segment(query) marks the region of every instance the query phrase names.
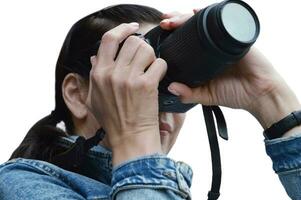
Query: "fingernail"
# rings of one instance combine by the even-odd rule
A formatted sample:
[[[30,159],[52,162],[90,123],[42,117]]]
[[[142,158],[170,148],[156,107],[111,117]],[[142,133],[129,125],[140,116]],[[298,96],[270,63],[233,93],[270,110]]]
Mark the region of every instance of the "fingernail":
[[[169,23],[169,19],[165,19],[160,22],[161,23]]]
[[[169,22],[174,22],[180,19],[180,17],[178,16],[168,19],[171,21]]]
[[[135,22],[132,22],[129,24],[137,27],[139,27],[139,23]]]
[[[194,8],[196,9],[193,9],[194,14],[195,14],[201,10],[198,8]]]
[[[180,94],[172,88],[171,87],[170,85],[168,88],[168,91],[177,96],[180,96]]]

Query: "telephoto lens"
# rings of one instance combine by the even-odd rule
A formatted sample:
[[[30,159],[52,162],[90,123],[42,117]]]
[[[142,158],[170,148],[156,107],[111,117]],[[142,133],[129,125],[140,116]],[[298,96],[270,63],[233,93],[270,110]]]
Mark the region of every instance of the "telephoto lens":
[[[217,76],[239,60],[247,53],[258,37],[260,29],[259,19],[253,9],[245,2],[238,0],[227,0],[220,3],[211,5],[201,10],[180,27],[172,31],[168,31],[161,29],[159,25],[148,32],[145,37],[154,49],[157,56],[162,58],[168,63],[168,69],[166,74],[159,86],[159,110],[162,112],[185,112],[197,104],[182,104],[177,97],[168,92],[167,88],[170,83],[175,81],[183,83],[191,87],[196,87]]]

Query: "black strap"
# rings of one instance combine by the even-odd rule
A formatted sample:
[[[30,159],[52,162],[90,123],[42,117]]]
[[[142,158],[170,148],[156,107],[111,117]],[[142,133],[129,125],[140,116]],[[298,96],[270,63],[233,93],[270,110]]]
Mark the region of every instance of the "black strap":
[[[301,125],[301,110],[299,111],[297,111],[293,112],[279,121],[275,123],[267,129],[264,132],[264,134],[265,138],[269,139],[269,140],[282,137],[286,132],[295,127]]]
[[[98,129],[94,136],[85,141],[84,147],[85,149],[85,153],[94,146],[96,146],[102,139],[103,141],[104,135],[105,137],[105,132],[103,128],[99,128],[101,129]]]
[[[211,153],[212,167],[212,183],[210,191],[208,193],[208,200],[216,200],[219,198],[220,194],[221,177],[222,173],[221,167],[220,152],[219,147],[213,115],[214,112],[219,132],[219,134],[223,139],[228,140],[228,136],[226,123],[223,115],[221,109],[217,106],[204,106],[203,104],[203,112],[205,120],[208,137],[210,146]]]
[[[76,139],[75,143],[65,151],[57,155],[52,158],[51,163],[52,163],[58,166],[67,170],[75,172],[79,170],[83,163],[87,153],[92,147],[96,145],[104,138],[105,134],[105,130],[101,128],[97,130],[96,135],[86,140],[84,137],[80,136]]]
[[[217,123],[219,136],[223,138],[224,140],[228,140],[228,135],[226,122],[223,114],[221,110],[218,106],[210,106],[214,113],[215,117]]]

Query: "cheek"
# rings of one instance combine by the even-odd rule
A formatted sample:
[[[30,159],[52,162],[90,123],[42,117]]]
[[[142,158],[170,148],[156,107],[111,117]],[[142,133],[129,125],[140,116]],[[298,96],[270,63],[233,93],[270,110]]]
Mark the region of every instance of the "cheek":
[[[168,151],[170,150],[176,141],[177,138],[181,128],[184,122],[186,114],[180,113],[173,113],[173,132],[168,139],[168,142],[166,141],[168,144]]]
[[[175,131],[179,131],[181,128],[184,122],[186,115],[185,113],[174,113],[173,116],[174,129]]]

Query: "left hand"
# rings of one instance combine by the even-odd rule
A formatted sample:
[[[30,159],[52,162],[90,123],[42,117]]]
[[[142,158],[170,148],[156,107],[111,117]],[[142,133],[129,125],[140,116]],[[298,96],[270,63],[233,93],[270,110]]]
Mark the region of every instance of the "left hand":
[[[169,87],[170,92],[180,97],[183,103],[200,103],[204,105],[219,105],[234,108],[243,109],[249,111],[260,123],[265,130],[273,124],[292,112],[300,109],[301,105],[293,91],[288,86],[280,75],[274,68],[270,62],[255,48],[252,48],[245,57],[238,62],[229,70],[209,81],[205,84],[196,88],[190,88],[183,84],[175,82],[171,83]],[[177,28],[187,21],[194,14],[182,14],[175,12],[162,15],[167,18],[160,23],[160,24],[163,29],[170,30]],[[194,13],[196,13],[201,9],[194,9]]]

